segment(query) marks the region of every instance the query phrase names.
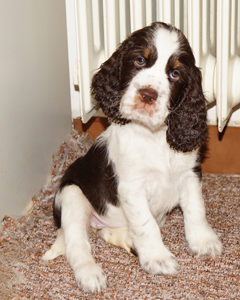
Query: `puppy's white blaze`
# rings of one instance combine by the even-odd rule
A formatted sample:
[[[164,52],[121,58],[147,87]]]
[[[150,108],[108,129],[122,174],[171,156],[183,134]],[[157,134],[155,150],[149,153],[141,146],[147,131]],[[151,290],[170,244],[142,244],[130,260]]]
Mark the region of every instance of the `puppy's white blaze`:
[[[169,32],[169,30],[162,28],[161,28],[155,32],[155,40],[154,40],[157,50],[158,54],[158,58],[154,66],[153,67],[161,68],[164,71],[168,60],[171,55],[179,48],[179,44],[178,35],[176,31]]]

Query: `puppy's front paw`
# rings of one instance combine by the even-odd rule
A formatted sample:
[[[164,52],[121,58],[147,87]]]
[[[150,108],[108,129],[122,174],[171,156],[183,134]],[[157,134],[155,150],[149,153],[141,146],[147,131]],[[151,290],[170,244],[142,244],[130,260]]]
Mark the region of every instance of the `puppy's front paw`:
[[[179,268],[178,262],[177,261],[175,257],[172,253],[168,251],[167,253],[161,255],[161,254],[156,257],[155,256],[151,256],[147,258],[143,259],[140,259],[140,263],[143,269],[148,273],[153,275],[162,274],[173,274],[177,272]]]
[[[192,250],[194,254],[201,255],[209,255],[213,257],[220,255],[222,252],[222,244],[219,239],[218,237],[213,230],[210,227],[204,231],[196,232],[188,239],[190,249]]]
[[[102,270],[96,263],[90,262],[79,266],[79,267],[74,270],[74,274],[77,282],[80,288],[81,288],[86,292],[96,293],[99,292],[107,287],[107,278],[103,271]]]

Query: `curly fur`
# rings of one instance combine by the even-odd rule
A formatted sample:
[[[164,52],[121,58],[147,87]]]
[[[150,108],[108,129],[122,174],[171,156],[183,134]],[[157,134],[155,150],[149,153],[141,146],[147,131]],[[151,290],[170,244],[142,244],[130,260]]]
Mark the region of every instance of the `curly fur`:
[[[136,52],[140,48],[155,48],[152,43],[154,32],[157,28],[162,27],[168,30],[178,32],[180,47],[176,54],[177,58],[181,63],[185,73],[187,75],[180,85],[176,96],[171,98],[171,102],[169,106],[169,113],[165,120],[168,127],[166,138],[171,148],[177,151],[188,152],[198,148],[204,144],[208,136],[206,102],[201,85],[201,72],[195,65],[195,60],[188,42],[181,31],[169,25],[160,22],[156,22],[149,26],[135,32],[127,39],[123,42],[108,60],[102,65],[97,73],[93,77],[91,89],[93,97],[98,101],[105,115],[107,115],[112,122],[123,125],[132,121],[122,116],[119,109],[122,97],[128,84],[138,71],[128,64],[132,53]],[[152,66],[150,61],[148,67]]]
[[[121,69],[124,56],[124,45],[121,45],[118,49],[105,63],[101,65],[99,72],[96,73],[92,80],[92,85],[91,87],[92,95],[99,103],[101,108],[106,116],[112,121],[118,124],[126,124],[128,121],[120,115],[119,108],[121,99],[120,84]]]
[[[207,101],[204,96],[202,89],[202,77],[200,69],[195,66],[195,59],[188,42],[182,32],[178,31],[181,37],[181,45],[180,52],[184,56],[183,60],[187,75],[184,87],[179,94],[176,102],[172,103],[172,107],[170,108],[170,112],[165,121],[168,126],[167,135],[167,141],[172,149],[174,149],[178,151],[187,152],[194,150],[202,146],[206,141],[208,137],[207,116],[207,111],[206,107]]]
[[[196,83],[193,78],[190,78],[190,81],[183,94],[181,99],[179,105],[171,111],[166,119],[166,124],[168,125],[167,136],[167,142],[169,143],[170,147],[178,151],[187,152],[194,150],[198,148],[203,145],[206,141],[208,136],[207,117],[205,99],[199,87]]]

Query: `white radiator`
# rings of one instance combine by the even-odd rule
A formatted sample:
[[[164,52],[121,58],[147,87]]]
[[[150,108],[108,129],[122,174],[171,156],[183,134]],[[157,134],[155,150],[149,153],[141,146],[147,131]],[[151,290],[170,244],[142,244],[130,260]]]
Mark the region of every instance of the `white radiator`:
[[[155,21],[163,21],[171,24],[181,29],[188,39],[193,50],[198,66],[202,68],[203,78],[203,89],[208,100],[213,106],[216,102],[216,110],[219,131],[221,132],[228,121],[233,111],[239,107],[240,99],[240,0],[235,0],[66,0],[68,31],[70,71],[72,75],[74,69],[74,80],[71,79],[71,85],[80,86],[78,91],[72,89],[72,97],[73,117],[81,116],[84,123],[88,121],[97,109],[90,96],[90,88],[91,78],[93,74],[103,61],[107,59],[121,42],[132,32]],[[240,113],[233,125],[240,125]],[[76,49],[73,48],[74,35],[76,39]],[[77,57],[77,64],[72,68]]]

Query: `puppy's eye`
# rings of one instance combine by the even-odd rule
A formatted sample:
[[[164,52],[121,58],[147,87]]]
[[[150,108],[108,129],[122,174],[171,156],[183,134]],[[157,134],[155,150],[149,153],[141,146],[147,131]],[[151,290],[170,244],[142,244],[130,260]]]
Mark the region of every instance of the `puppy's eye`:
[[[138,68],[144,67],[146,64],[146,59],[143,57],[139,57],[134,61],[134,65]]]
[[[180,72],[177,70],[172,70],[169,74],[171,81],[178,81],[179,80]]]

